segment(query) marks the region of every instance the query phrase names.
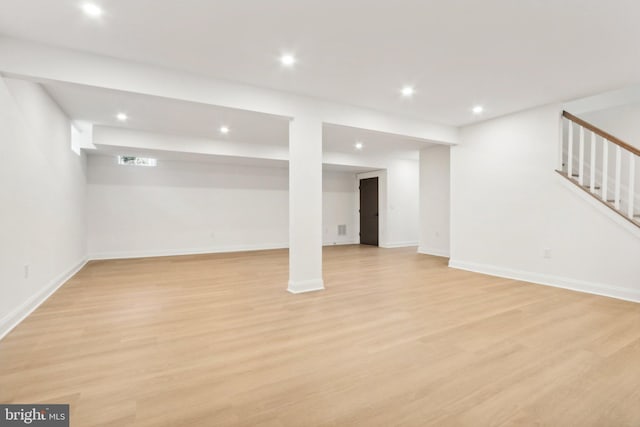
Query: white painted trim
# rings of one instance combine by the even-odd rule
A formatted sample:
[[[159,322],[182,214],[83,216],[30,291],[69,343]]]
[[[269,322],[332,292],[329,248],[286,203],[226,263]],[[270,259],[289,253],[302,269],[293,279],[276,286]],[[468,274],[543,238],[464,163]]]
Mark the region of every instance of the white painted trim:
[[[407,241],[403,242],[394,242],[390,243],[380,244],[379,247],[384,248],[398,248],[405,247],[418,246],[418,241]]]
[[[311,279],[309,280],[299,281],[297,282],[289,281],[287,290],[291,293],[296,294],[308,292],[324,290],[324,284],[322,279]]]
[[[179,249],[148,251],[131,251],[94,253],[89,255],[89,260],[133,259],[140,258],[192,255],[243,252],[284,249],[288,249],[288,243],[282,243],[278,244],[258,245],[242,245],[210,248],[188,249]],[[354,240],[339,242],[323,242],[323,246],[331,246],[359,244]]]
[[[447,257],[447,259],[450,255],[449,251],[447,250],[442,249],[423,246],[419,246],[417,252],[417,253],[442,257]]]
[[[479,273],[517,280],[543,285],[614,298],[634,302],[640,302],[640,289],[632,289],[624,288],[603,284],[539,273],[531,272],[484,264],[454,260],[449,260],[449,267]]]
[[[187,249],[154,250],[150,251],[133,251],[111,252],[94,253],[90,254],[89,259],[94,260],[124,259],[135,258],[161,257],[170,256],[193,255],[238,252],[243,252],[265,250],[284,249],[288,248],[288,243],[279,243],[281,244],[257,245],[242,245],[221,247],[209,248]]]
[[[0,341],[12,330],[43,303],[54,293],[71,278],[86,265],[89,259],[82,259],[70,269],[55,278],[39,292],[33,295],[22,304],[8,313],[0,319]]]
[[[339,241],[335,242],[331,241],[327,241],[323,242],[323,246],[331,246],[346,245],[350,245],[359,244],[359,242],[355,239],[351,239],[353,240],[343,241]]]

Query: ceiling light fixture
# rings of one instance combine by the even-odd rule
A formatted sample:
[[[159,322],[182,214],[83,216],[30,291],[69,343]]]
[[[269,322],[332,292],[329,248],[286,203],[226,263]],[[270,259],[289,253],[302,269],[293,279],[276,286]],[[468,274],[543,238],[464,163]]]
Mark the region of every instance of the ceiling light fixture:
[[[411,97],[415,92],[413,87],[409,86],[404,86],[401,91],[402,95],[405,97]]]
[[[228,134],[230,129],[226,126],[221,126],[220,129],[219,129],[222,134]]]
[[[475,114],[481,114],[483,111],[484,110],[482,106],[478,105],[473,107],[472,112]]]
[[[362,150],[364,146],[362,142],[356,142],[355,145],[354,145],[357,150]]]
[[[295,64],[296,60],[294,56],[290,54],[283,54],[280,59],[281,63],[285,66],[292,66]]]
[[[86,15],[90,16],[91,17],[96,18],[100,17],[103,13],[103,11],[100,7],[95,4],[91,3],[86,3],[82,5],[82,9]]]
[[[126,114],[121,112],[122,113],[118,113],[116,116],[117,119],[122,122],[127,121],[128,117]]]

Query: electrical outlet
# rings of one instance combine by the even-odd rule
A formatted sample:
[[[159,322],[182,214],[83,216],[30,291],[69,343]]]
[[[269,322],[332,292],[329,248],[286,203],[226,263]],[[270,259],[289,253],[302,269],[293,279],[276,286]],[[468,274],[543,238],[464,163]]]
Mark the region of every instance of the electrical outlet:
[[[546,259],[550,259],[551,257],[551,249],[549,248],[545,248],[543,252],[543,257]]]
[[[27,279],[29,278],[30,268],[30,266],[28,265],[24,265],[24,278]]]

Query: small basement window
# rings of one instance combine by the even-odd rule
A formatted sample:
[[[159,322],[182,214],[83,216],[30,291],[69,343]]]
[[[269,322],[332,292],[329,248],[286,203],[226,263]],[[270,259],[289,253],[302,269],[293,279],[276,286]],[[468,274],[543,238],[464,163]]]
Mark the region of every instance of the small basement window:
[[[121,165],[145,166],[150,167],[155,167],[157,164],[157,160],[153,158],[149,158],[132,156],[118,156],[118,164]]]

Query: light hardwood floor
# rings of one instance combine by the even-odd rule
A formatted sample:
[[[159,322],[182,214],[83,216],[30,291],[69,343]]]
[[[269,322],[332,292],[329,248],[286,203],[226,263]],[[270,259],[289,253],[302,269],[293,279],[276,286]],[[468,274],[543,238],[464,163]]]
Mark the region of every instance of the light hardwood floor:
[[[348,246],[324,249],[326,291],[299,295],[287,294],[287,251],[277,251],[91,262],[0,343],[0,403],[71,403],[72,426],[426,426],[542,425],[547,426],[640,426],[640,304],[492,277],[447,268],[445,259],[415,254],[415,248],[392,249]]]

